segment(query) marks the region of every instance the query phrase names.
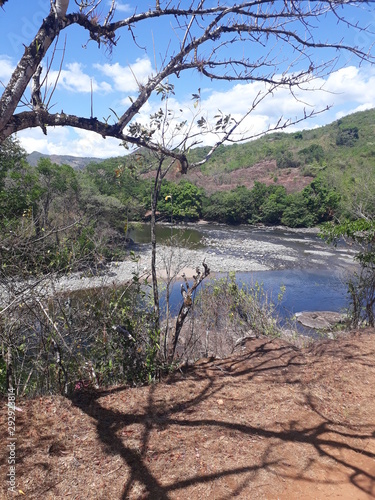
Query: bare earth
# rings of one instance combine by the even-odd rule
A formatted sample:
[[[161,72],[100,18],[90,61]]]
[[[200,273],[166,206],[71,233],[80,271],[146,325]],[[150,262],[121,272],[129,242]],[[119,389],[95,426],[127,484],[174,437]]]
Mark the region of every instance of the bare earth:
[[[244,186],[249,189],[253,189],[255,181],[269,185],[274,184],[284,186],[288,193],[293,192],[300,191],[313,181],[313,177],[303,175],[302,168],[297,168],[281,169],[277,168],[276,160],[264,160],[264,161],[235,170],[212,175],[203,174],[198,170],[194,169],[190,170],[187,174],[182,177],[203,188],[209,194],[218,191],[224,191],[234,189],[238,186]],[[168,173],[167,180],[179,181],[183,175],[177,169]],[[145,178],[154,177],[154,171],[142,176]]]
[[[282,340],[251,339],[233,356],[224,360],[206,360],[157,384],[138,388],[115,387],[111,389],[77,394],[73,401],[58,397],[47,397],[34,400],[17,400],[22,412],[16,411],[17,449],[17,487],[21,499],[179,499],[184,500],[205,499],[364,499],[375,498],[375,330],[341,336],[337,341],[322,340],[305,349],[298,349]],[[6,409],[5,400],[1,407],[0,439],[4,445],[0,465],[2,479],[8,472]],[[6,498],[8,485],[5,479],[0,485],[0,498]]]

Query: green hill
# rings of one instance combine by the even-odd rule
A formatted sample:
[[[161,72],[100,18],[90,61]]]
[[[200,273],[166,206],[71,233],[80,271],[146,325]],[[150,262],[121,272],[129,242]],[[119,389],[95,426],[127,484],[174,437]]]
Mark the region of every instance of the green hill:
[[[302,167],[304,173],[315,173],[324,167],[346,167],[349,162],[354,165],[362,165],[365,160],[374,163],[375,153],[375,109],[367,111],[354,113],[323,127],[291,133],[275,133],[266,135],[259,139],[242,144],[227,146],[222,146],[209,162],[201,168],[201,172],[207,174],[216,174],[224,172],[230,172],[238,169],[251,167],[260,162],[272,160],[276,160],[278,168],[293,168]],[[198,148],[190,153],[190,160],[195,161],[202,158],[206,152],[208,148]]]
[[[183,180],[194,184],[203,191],[208,198],[207,207],[221,202],[220,197],[212,198],[218,191],[230,192],[242,186],[251,191],[257,181],[268,187],[267,196],[274,195],[277,187],[286,191],[279,191],[277,196],[282,198],[283,209],[275,211],[280,214],[289,204],[302,203],[303,191],[316,179],[330,191],[337,193],[341,201],[332,213],[339,213],[345,217],[356,217],[361,209],[368,214],[375,214],[375,109],[349,115],[323,127],[295,132],[268,134],[256,140],[245,143],[219,147],[211,159],[201,167],[189,170],[187,175],[182,175],[177,169],[168,173],[167,180],[178,184]],[[103,160],[93,159],[81,172],[94,183],[101,196],[114,196],[140,217],[149,210],[150,191],[152,184],[145,180],[153,177],[153,172],[147,170],[150,163],[150,154],[146,150],[132,154]],[[233,199],[227,196],[223,217],[216,208],[211,217],[217,220],[227,220],[228,208],[234,204],[240,195],[236,193]],[[208,146],[191,150],[188,156],[190,164],[202,160],[209,150]],[[185,207],[191,196],[197,196],[185,185],[179,194]],[[159,204],[159,211],[168,213],[168,206],[164,207],[162,198]],[[193,212],[208,217],[209,213],[196,207]],[[253,202],[259,205],[260,192],[258,188],[252,196],[259,198]],[[237,213],[244,213],[243,204],[239,202]],[[182,210],[181,214],[173,215],[184,217],[191,211]],[[300,199],[284,196],[301,193]],[[240,196],[246,201],[248,197],[245,189]],[[164,185],[167,194],[173,189],[170,185]],[[270,220],[275,223],[281,218],[272,216]],[[69,165],[70,157],[63,157]],[[73,167],[77,168],[77,161],[75,157]],[[236,214],[234,220],[241,220]],[[178,210],[176,204],[172,210]],[[246,215],[244,220],[251,220]]]
[[[374,174],[375,160],[375,109],[367,111],[354,113],[323,127],[291,133],[274,133],[246,143],[220,147],[212,159],[200,168],[199,174],[190,172],[188,178],[211,191],[229,189],[241,184],[251,188],[255,180],[269,184],[273,182],[283,185],[291,192],[300,190],[310,182],[312,177],[322,174],[326,179],[335,184],[334,178],[342,176],[342,182],[348,175],[356,178],[369,177]],[[197,148],[190,153],[189,161],[193,162],[203,158],[208,148]]]
[[[256,140],[245,143],[219,147],[211,159],[201,167],[189,170],[187,175],[182,175],[177,169],[168,173],[167,180],[178,183],[183,179],[203,189],[207,196],[211,196],[218,191],[231,191],[241,186],[251,190],[257,181],[264,184],[272,190],[279,186],[283,187],[288,194],[301,193],[316,177],[328,189],[337,193],[341,199],[339,213],[344,216],[355,217],[360,206],[369,214],[375,213],[375,109],[349,115],[323,127],[295,132],[268,134]],[[118,168],[129,167],[133,172],[137,172],[138,182],[153,177],[153,172],[147,171],[146,166],[150,164],[148,152],[108,159],[98,164],[88,166],[88,171],[94,172],[103,169],[108,173],[97,178],[97,183],[103,194],[114,194],[112,186],[115,172]],[[191,150],[188,157],[190,164],[202,160],[209,150],[208,146]],[[135,180],[123,175],[115,182],[126,190]],[[109,191],[103,191],[103,183],[108,183]],[[284,205],[292,202],[292,198],[287,198]],[[232,202],[229,198],[224,213]],[[219,214],[211,215],[221,221]],[[163,207],[159,203],[159,209],[163,211]],[[214,199],[210,198],[209,205]],[[168,192],[172,189],[167,187]]]
[[[353,188],[355,183],[366,182],[375,176],[375,109],[351,114],[323,127],[296,132],[286,133],[279,132],[266,135],[256,140],[240,144],[221,146],[207,163],[197,169],[192,169],[183,177],[177,171],[171,173],[167,179],[178,182],[182,177],[186,179],[210,193],[220,190],[230,190],[241,185],[252,188],[255,181],[285,186],[288,192],[300,191],[310,183],[319,174],[331,185],[342,191]],[[110,164],[115,167],[120,164],[136,166],[145,178],[151,176],[144,171],[138,156],[129,155],[105,160],[106,165]],[[190,150],[188,157],[190,164],[203,159],[209,150],[208,146]]]
[[[250,189],[256,180],[268,184],[274,183],[285,186],[288,192],[299,191],[311,182],[312,178],[320,174],[335,184],[334,177],[368,178],[374,174],[375,160],[375,109],[359,112],[344,117],[328,125],[314,129],[288,133],[279,132],[266,135],[254,141],[220,147],[209,161],[198,169],[192,170],[184,177],[209,192],[232,189],[239,185],[244,185]],[[91,159],[91,163],[101,164],[115,168],[119,165],[135,166],[144,177],[149,177],[150,173],[146,174],[144,165],[148,163],[139,160],[140,154],[115,157],[105,160]],[[209,147],[199,147],[190,151],[188,156],[190,164],[202,160],[209,150]],[[74,168],[82,168],[88,164],[90,159],[84,157],[77,167],[77,158],[65,156],[62,160]],[[176,181],[181,179],[179,172],[172,172],[168,179]],[[56,159],[51,157],[52,162],[59,163]]]

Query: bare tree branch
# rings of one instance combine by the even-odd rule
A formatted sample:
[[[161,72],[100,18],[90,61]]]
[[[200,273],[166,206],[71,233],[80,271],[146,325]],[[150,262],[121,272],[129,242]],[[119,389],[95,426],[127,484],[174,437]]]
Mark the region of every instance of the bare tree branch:
[[[351,0],[329,0],[278,2],[271,0],[255,0],[232,5],[225,5],[220,2],[215,7],[206,7],[203,0],[195,0],[186,8],[178,1],[174,6],[171,1],[163,5],[157,0],[155,8],[140,12],[135,11],[130,17],[114,22],[115,4],[113,0],[102,22],[96,12],[101,0],[75,0],[80,12],[66,15],[68,0],[51,4],[56,7],[57,17],[52,10],[42,23],[34,39],[25,51],[0,99],[0,142],[17,131],[40,126],[45,133],[48,126],[70,126],[96,132],[104,137],[112,137],[168,155],[181,162],[185,171],[187,167],[184,156],[173,147],[168,148],[149,137],[133,135],[130,125],[152,95],[157,92],[158,87],[172,77],[177,77],[195,70],[210,80],[246,82],[263,82],[273,89],[284,85],[291,90],[318,77],[328,75],[336,62],[332,58],[332,51],[346,52],[361,61],[375,62],[371,51],[350,45],[342,40],[320,40],[317,25],[329,15],[333,15],[336,22],[360,33],[368,27],[346,18],[342,5],[364,8],[364,4]],[[125,111],[111,124],[89,117],[50,113],[47,106],[38,99],[37,86],[41,91],[39,68],[51,45],[61,31],[77,25],[87,32],[90,39],[113,50],[122,30],[129,31],[134,44],[138,45],[137,28],[150,21],[156,23],[164,19],[171,20],[176,40],[172,40],[159,68],[145,83],[140,84],[136,96]],[[33,110],[18,112],[17,108],[32,78],[34,82]],[[234,132],[255,107],[257,99],[234,125],[223,132],[219,142],[230,141]],[[247,57],[240,58],[224,56],[229,48],[246,45]],[[290,46],[294,52],[294,60],[288,63],[278,44]],[[330,56],[320,64],[316,64],[313,52],[325,49]],[[286,119],[275,126],[277,130],[297,121]],[[305,113],[302,120],[313,113]]]

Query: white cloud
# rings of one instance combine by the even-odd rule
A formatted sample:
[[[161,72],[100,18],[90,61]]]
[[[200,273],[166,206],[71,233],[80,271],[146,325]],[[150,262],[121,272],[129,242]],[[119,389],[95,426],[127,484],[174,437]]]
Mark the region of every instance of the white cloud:
[[[124,155],[127,151],[121,146],[121,141],[110,137],[105,139],[101,136],[93,132],[79,129],[75,130],[76,137],[72,142],[72,155],[77,156],[81,156],[107,158],[107,157]]]
[[[373,107],[375,104],[375,72],[374,68],[370,67],[357,68],[352,66],[339,70],[328,77],[325,87],[326,90],[333,93],[332,98],[336,105],[350,103],[356,103],[360,105],[371,102]]]
[[[60,127],[48,129],[48,134],[46,137],[40,129],[30,129],[17,133],[22,146],[29,153],[36,151],[46,154],[67,155],[82,157],[92,157],[105,158],[113,156],[118,156],[126,154],[126,150],[120,146],[121,141],[111,138],[104,139],[96,133],[78,129],[72,129],[68,127]]]
[[[357,68],[348,67],[331,74],[325,80],[319,79],[304,85],[308,92],[298,91],[298,101],[291,94],[288,89],[279,89],[262,101],[246,119],[239,130],[247,136],[259,134],[278,121],[282,115],[285,119],[303,115],[304,110],[318,110],[332,104],[332,109],[320,115],[316,118],[301,122],[286,131],[310,128],[325,124],[350,113],[375,107],[375,70],[370,67]],[[182,119],[186,119],[189,125],[194,122],[190,132],[198,134],[202,144],[213,144],[218,138],[213,134],[204,136],[196,125],[196,119],[202,116],[213,122],[219,108],[225,114],[230,113],[237,121],[250,106],[260,90],[265,92],[266,86],[259,83],[235,84],[226,91],[213,91],[205,92],[200,104],[200,108],[195,108],[189,94],[186,100],[178,100],[178,95],[170,98],[168,104],[172,114],[170,120],[170,130]],[[21,132],[19,136],[23,145],[28,152],[35,150],[52,154],[70,154],[78,156],[89,156],[106,157],[126,154],[119,146],[120,141],[110,138],[104,139],[99,135],[81,130],[72,131],[66,128],[57,128],[50,131],[46,138],[39,129]],[[136,120],[144,124],[149,123],[149,115],[156,112],[161,105],[160,99],[150,99],[137,115]],[[118,65],[107,65],[106,71],[112,74],[117,86],[124,88],[131,86],[127,78],[134,78],[128,74],[121,82],[121,72],[125,69]],[[128,97],[119,97],[114,106],[121,114],[130,104]],[[147,61],[138,61],[149,68]],[[182,115],[180,109],[184,110]]]
[[[369,102],[360,105],[354,108],[343,111],[338,111],[335,116],[336,119],[339,119],[349,114],[356,113],[356,112],[365,111],[374,108],[375,106],[374,102]]]
[[[254,108],[252,114],[269,116],[270,120],[278,119],[282,116],[294,116],[306,109],[313,109],[318,105],[326,106],[326,98],[331,96],[326,93],[324,98],[317,99],[318,90],[312,88],[304,83],[305,92],[296,89],[294,95],[290,91],[289,87],[282,87],[272,90],[270,86],[260,82],[255,82],[246,84],[236,84],[230,90],[223,92],[213,91],[210,96],[202,101],[202,106],[211,114],[216,113],[218,109],[224,112],[239,117],[245,112],[252,107]]]
[[[100,92],[107,93],[112,91],[112,87],[106,82],[102,82],[98,83],[95,78],[94,78],[82,71],[83,65],[77,62],[66,64],[66,69],[61,70],[60,75],[58,71],[50,71],[48,78],[48,82],[55,82],[58,77],[58,87],[63,88],[71,92],[86,93],[91,93],[91,85],[94,92]]]
[[[17,134],[23,148],[29,153],[36,151],[46,154],[69,154],[67,145],[70,143],[70,132],[68,128],[59,127],[61,128],[53,128],[48,130],[48,136],[44,135],[40,128],[23,130]],[[65,148],[63,153],[57,152],[63,148]]]
[[[94,67],[113,80],[116,90],[123,92],[136,92],[139,88],[139,84],[143,84],[147,82],[148,77],[152,74],[152,65],[148,57],[143,57],[145,58],[135,60],[136,62],[127,66],[122,66],[118,63],[112,64],[114,65],[108,64],[101,65],[95,63]]]
[[[157,107],[159,107],[155,105],[160,103],[155,103],[152,105],[150,101],[146,101],[141,110],[140,109],[140,114],[144,115],[148,117],[150,114],[155,112]],[[123,112],[130,106],[132,101],[136,100],[136,95],[130,95],[118,101]]]
[[[7,84],[15,68],[11,61],[11,60],[8,56],[4,55],[0,55],[0,81],[5,85]]]
[[[350,66],[332,73],[325,79],[316,79],[303,84],[304,91],[297,88],[294,97],[288,88],[279,88],[262,100],[245,120],[238,131],[247,135],[258,134],[275,124],[282,116],[284,120],[301,117],[306,113],[323,110],[328,106],[333,106],[330,110],[320,114],[315,118],[300,122],[294,126],[290,130],[310,128],[325,124],[350,113],[375,108],[375,69],[369,66],[360,68]],[[211,121],[219,108],[225,114],[231,114],[237,121],[259,95],[264,95],[268,88],[264,83],[255,82],[246,84],[237,84],[228,90],[220,92],[214,91],[201,102],[202,114]],[[213,143],[213,135],[204,139],[204,143]]]
[[[115,9],[119,12],[123,12],[128,13],[134,10],[134,8],[132,8],[130,4],[123,4],[120,2],[116,2]],[[110,6],[112,2],[110,1],[108,3]]]

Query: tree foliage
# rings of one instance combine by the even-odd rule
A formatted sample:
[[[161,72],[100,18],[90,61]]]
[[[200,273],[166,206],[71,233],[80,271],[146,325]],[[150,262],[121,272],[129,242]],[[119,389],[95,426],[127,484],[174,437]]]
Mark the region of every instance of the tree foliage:
[[[340,198],[339,194],[335,190],[328,188],[322,179],[317,178],[301,192],[287,194],[284,187],[275,185],[268,186],[256,181],[253,189],[249,190],[243,186],[228,192],[217,192],[206,199],[203,206],[203,218],[231,224],[250,223],[282,224],[291,227],[311,227],[331,219],[336,212]]]
[[[175,221],[187,220],[190,221],[195,221],[202,217],[203,190],[191,183],[185,180],[181,180],[178,184],[166,181],[162,185],[160,192],[158,204],[158,210],[163,215]]]
[[[340,146],[344,146],[351,147],[357,142],[359,138],[358,129],[357,127],[351,127],[343,128],[345,127],[340,127],[340,129],[337,135],[336,140],[336,145]]]
[[[345,220],[338,224],[326,224],[322,230],[322,237],[332,244],[336,245],[341,238],[347,239],[356,245],[358,251],[355,259],[360,263],[360,270],[353,275],[348,283],[348,291],[351,301],[350,313],[352,326],[357,327],[363,323],[367,323],[371,326],[375,326],[375,222],[373,215],[370,217],[362,217],[355,220]]]
[[[25,160],[25,153],[16,141],[9,139],[2,145],[1,153],[4,159],[0,191],[0,208],[2,215],[0,223],[0,253],[2,269],[7,276],[17,275],[36,276],[58,271],[63,272],[88,268],[95,268],[98,262],[112,257],[115,250],[111,245],[111,239],[120,234],[125,242],[124,226],[126,219],[126,210],[120,199],[113,196],[101,196],[97,188],[87,185],[85,174],[79,174],[67,165],[56,165],[47,158],[41,158],[36,167],[29,166]]]

